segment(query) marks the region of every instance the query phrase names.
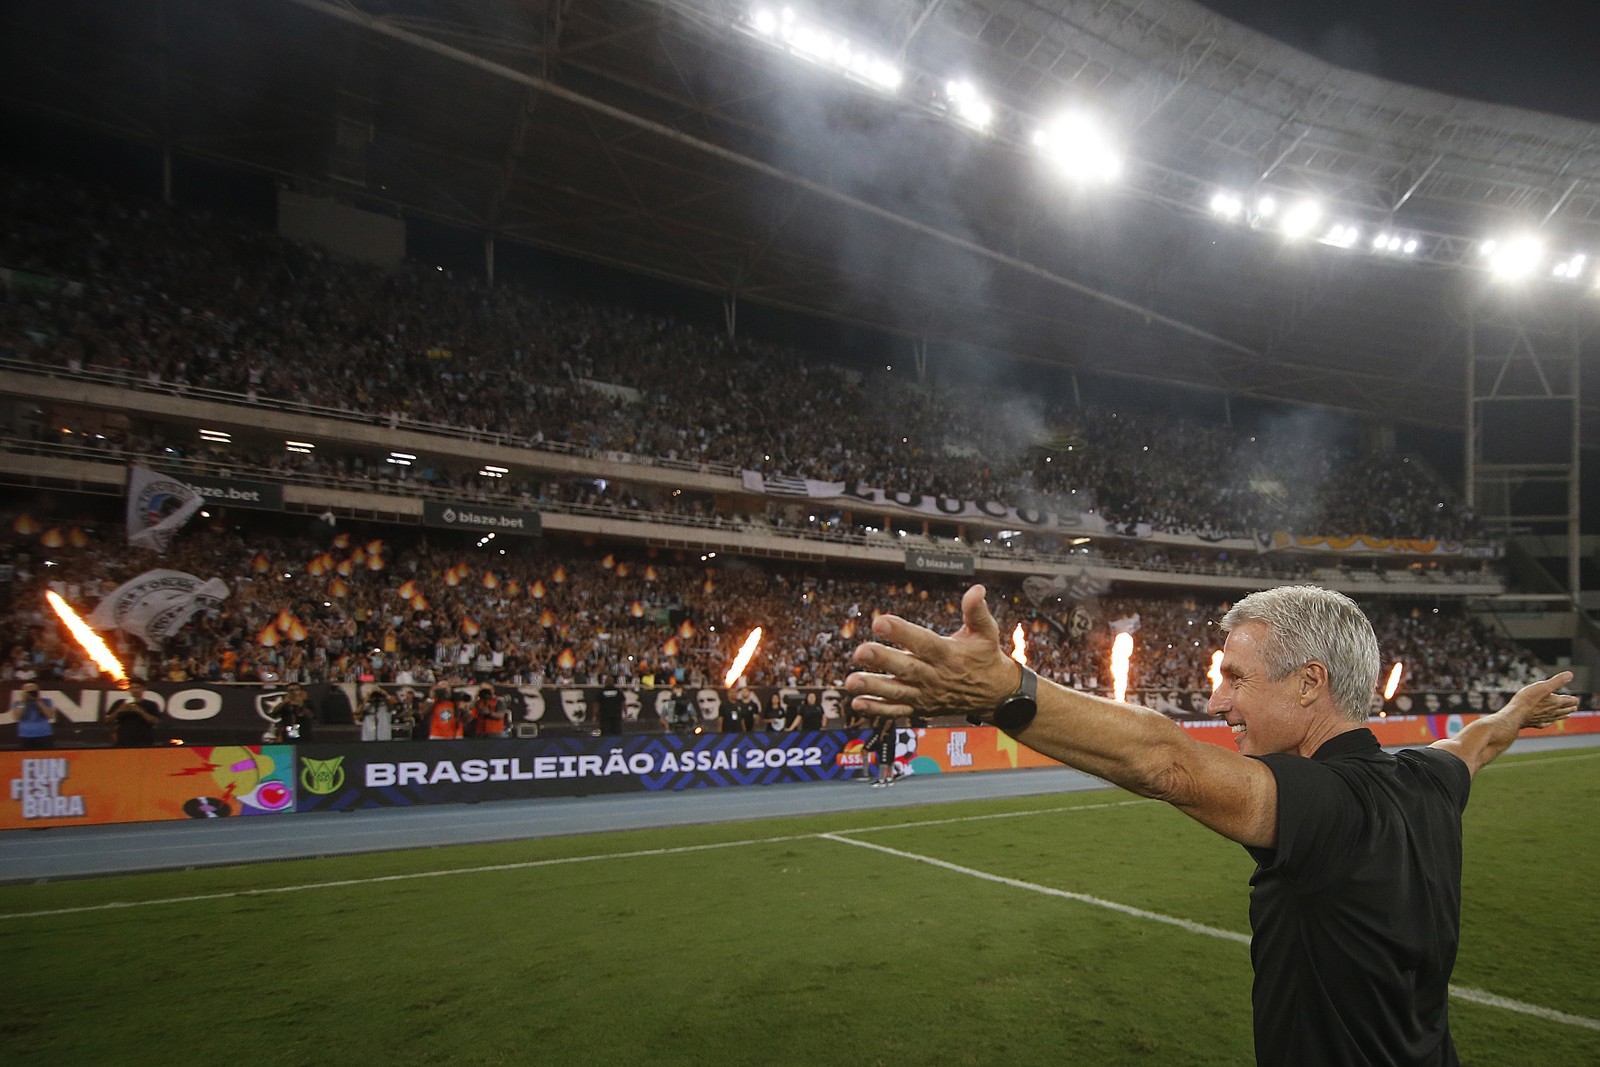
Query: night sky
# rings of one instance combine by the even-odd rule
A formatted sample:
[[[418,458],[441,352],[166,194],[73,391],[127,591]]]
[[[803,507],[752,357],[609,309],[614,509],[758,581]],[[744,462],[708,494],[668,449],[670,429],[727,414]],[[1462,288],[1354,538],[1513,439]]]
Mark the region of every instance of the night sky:
[[[1319,58],[1342,67],[1454,95],[1600,122],[1600,5],[1590,0],[1454,0],[1199,0],[1204,7]]]

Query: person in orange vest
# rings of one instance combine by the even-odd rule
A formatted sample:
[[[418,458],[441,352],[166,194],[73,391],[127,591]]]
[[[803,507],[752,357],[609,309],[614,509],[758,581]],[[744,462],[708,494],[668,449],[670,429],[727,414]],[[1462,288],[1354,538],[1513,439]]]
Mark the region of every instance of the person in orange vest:
[[[502,708],[495,690],[489,686],[484,686],[479,690],[477,698],[469,710],[469,719],[468,732],[470,736],[485,738],[500,738],[505,736],[506,728],[506,714]]]
[[[429,715],[429,740],[449,740],[460,739],[464,736],[463,723],[463,716],[448,686],[440,683],[433,691],[433,699]]]

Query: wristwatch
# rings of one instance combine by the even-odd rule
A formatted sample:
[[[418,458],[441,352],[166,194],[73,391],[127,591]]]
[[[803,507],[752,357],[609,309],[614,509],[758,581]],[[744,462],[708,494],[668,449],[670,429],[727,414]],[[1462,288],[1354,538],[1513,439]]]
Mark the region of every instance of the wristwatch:
[[[988,722],[1013,736],[1019,734],[1031,724],[1037,712],[1037,697],[1038,675],[1025,665],[1019,665],[1021,673],[1017,687],[997,704]],[[983,719],[976,715],[970,715],[967,720],[975,725],[983,725]]]

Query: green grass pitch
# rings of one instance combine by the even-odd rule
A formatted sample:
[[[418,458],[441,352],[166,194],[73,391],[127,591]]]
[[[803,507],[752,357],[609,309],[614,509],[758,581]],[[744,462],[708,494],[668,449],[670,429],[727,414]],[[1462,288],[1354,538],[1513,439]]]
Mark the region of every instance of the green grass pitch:
[[[1247,931],[1247,855],[1164,806],[1105,791],[0,888],[0,958],[7,1005],[0,1017],[0,1062],[8,1064],[751,1064],[1237,1065],[1251,1062],[1248,949],[1234,939],[1030,887],[1095,898],[1237,935]],[[1599,1057],[1600,982],[1600,751],[1509,756],[1479,777],[1468,812],[1463,939],[1455,984],[1579,1018],[1574,1023],[1456,998],[1451,1015],[1464,1063],[1592,1067]]]

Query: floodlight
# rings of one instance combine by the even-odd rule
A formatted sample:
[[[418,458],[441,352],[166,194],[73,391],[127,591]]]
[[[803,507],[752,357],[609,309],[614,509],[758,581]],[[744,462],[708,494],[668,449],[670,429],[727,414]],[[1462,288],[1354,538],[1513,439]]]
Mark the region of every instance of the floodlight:
[[[1359,231],[1355,226],[1336,222],[1321,239],[1322,243],[1342,248],[1348,248],[1353,246],[1359,238]],[[1289,221],[1286,217],[1285,222],[1286,228]]]
[[[1484,253],[1488,258],[1489,269],[1497,276],[1505,280],[1517,280],[1527,276],[1537,269],[1544,259],[1545,249],[1543,241],[1530,233],[1501,242],[1485,242]]]
[[[1304,200],[1296,203],[1285,212],[1280,225],[1285,236],[1292,238],[1303,237],[1314,229],[1320,220],[1322,213],[1320,205],[1313,201]]]
[[[1416,238],[1412,238],[1405,241],[1401,249],[1405,255],[1409,255],[1413,254],[1417,251],[1419,244]]]
[[[1092,118],[1080,112],[1066,112],[1035,133],[1033,140],[1042,153],[1070,176],[1076,179],[1101,182],[1113,180],[1121,173],[1122,161],[1119,152]]]
[[[766,9],[757,9],[752,12],[751,19],[752,27],[759,33],[765,36],[772,36],[777,32],[779,24],[778,16]]]
[[[1237,195],[1226,191],[1219,191],[1211,198],[1210,207],[1214,214],[1231,221],[1239,217],[1243,210],[1243,203]]]
[[[1259,217],[1264,219],[1272,217],[1276,212],[1277,208],[1277,204],[1274,198],[1270,196],[1262,196],[1257,200],[1255,208],[1255,214]]]
[[[986,130],[994,118],[994,109],[983,97],[971,82],[963,80],[947,82],[946,89],[950,112],[970,125],[981,131]]]
[[[1575,280],[1579,278],[1586,264],[1586,256],[1580,253],[1572,256],[1568,259],[1556,265],[1553,269],[1553,273],[1556,278],[1566,280]]]

